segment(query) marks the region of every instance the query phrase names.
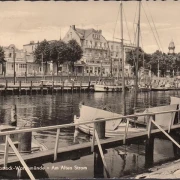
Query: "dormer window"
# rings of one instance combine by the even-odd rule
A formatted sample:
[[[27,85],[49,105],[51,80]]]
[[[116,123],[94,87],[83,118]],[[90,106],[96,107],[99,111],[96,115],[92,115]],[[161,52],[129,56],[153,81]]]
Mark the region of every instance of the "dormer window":
[[[9,58],[13,57],[12,56],[12,53],[9,53]]]

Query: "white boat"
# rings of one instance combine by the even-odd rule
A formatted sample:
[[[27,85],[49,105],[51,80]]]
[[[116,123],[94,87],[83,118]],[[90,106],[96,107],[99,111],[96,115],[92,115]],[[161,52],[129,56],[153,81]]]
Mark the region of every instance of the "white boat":
[[[104,110],[83,105],[80,105],[80,115],[77,119],[76,115],[74,118],[74,122],[77,123],[89,121],[95,121],[96,119],[103,118],[112,118],[119,117],[119,119],[115,120],[108,121],[106,122],[105,131],[105,137],[108,137],[123,136],[125,132],[126,122],[122,119],[122,115]],[[142,126],[134,126],[134,122],[129,124],[128,133],[129,134],[147,131],[146,127],[147,121],[146,123],[146,118],[145,116],[141,116],[137,118],[136,122],[139,124],[144,125],[144,127]],[[155,112],[153,113],[164,111],[176,110],[178,107],[178,105],[177,101],[180,103],[180,97],[179,100],[174,100],[174,98],[170,105],[164,106],[160,106],[156,107],[148,108],[143,112],[140,112],[142,113]],[[157,114],[155,115],[156,123],[162,127],[168,127],[171,119],[174,121],[175,117],[175,113],[168,113],[164,114]],[[92,123],[93,124],[79,125],[75,127],[87,134],[91,135],[93,134],[93,130],[94,124]],[[135,115],[138,115],[139,113],[135,113]],[[133,119],[128,119],[131,120]]]
[[[83,105],[80,105],[80,116],[78,119],[75,115],[74,122],[76,123],[80,122],[93,121],[100,118],[112,118],[119,117],[119,119],[118,120],[114,120],[108,121],[106,123],[105,132],[105,136],[108,137],[112,137],[117,136],[124,135],[126,124],[127,123],[123,121],[121,117],[123,115],[104,110],[91,107]],[[77,126],[78,129],[87,134],[92,135],[93,131],[94,124],[92,123],[93,124],[81,125]],[[144,128],[137,128],[130,124],[128,130],[129,133],[135,132],[139,132],[147,130]]]
[[[94,91],[97,92],[121,92],[122,90],[122,86],[117,80],[111,79],[102,79],[100,80],[94,84]]]

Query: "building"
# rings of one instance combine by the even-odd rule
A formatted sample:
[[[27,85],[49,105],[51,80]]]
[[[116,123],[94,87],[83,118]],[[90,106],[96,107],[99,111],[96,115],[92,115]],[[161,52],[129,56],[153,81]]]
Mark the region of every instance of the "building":
[[[173,41],[172,40],[169,44],[168,48],[169,50],[168,54],[174,54],[175,52],[174,53],[175,49],[175,45]]]
[[[121,51],[121,42],[117,41],[108,41],[108,44],[110,52],[110,56],[112,63],[111,61],[112,65],[112,72],[113,76],[121,76],[122,72],[122,65],[121,56],[122,58]],[[125,76],[130,76],[131,74],[131,67],[130,65],[126,63],[126,53],[128,53],[130,51],[135,49],[135,45],[129,44],[125,44],[124,42],[124,60],[125,60],[124,64]]]
[[[110,71],[110,67],[109,48],[108,43],[107,41],[102,34],[102,30],[96,30],[92,28],[90,29],[84,29],[76,28],[75,25],[71,25],[69,29],[64,38],[63,37],[63,41],[67,42],[72,39],[75,39],[81,47],[83,51],[83,55],[82,59],[75,63],[75,66],[77,73],[83,73],[93,75],[100,75],[105,76],[109,75]]]
[[[6,69],[4,74],[9,75],[14,75],[14,71],[15,69],[16,76],[25,76],[26,72],[29,75],[34,75],[36,72],[38,75],[39,71],[39,65],[35,63],[34,62],[34,58],[33,54],[24,50],[20,50],[15,47],[16,46],[12,44],[7,47],[3,47],[5,58],[5,69]],[[14,70],[14,66],[15,64],[15,68]]]

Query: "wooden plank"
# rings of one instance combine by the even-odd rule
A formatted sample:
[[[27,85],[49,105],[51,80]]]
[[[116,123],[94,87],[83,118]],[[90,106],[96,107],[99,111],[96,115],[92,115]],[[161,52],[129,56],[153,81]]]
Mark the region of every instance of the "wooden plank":
[[[92,141],[91,152],[94,152],[95,139],[95,127],[94,125],[93,130]]]
[[[150,138],[151,132],[151,128],[152,124],[151,121],[151,117],[148,117],[148,138]]]
[[[9,145],[8,141],[9,135],[6,135],[5,143],[5,147],[4,160],[4,167],[7,167],[8,159]]]
[[[100,142],[96,129],[95,130],[95,137],[97,141],[97,143],[99,150],[102,160],[104,167],[106,172],[107,178],[110,178],[110,173],[109,175],[108,169],[104,156]]]
[[[125,131],[123,143],[124,143],[125,145],[127,136],[129,124],[129,119],[127,119],[126,122]]]
[[[76,155],[73,154],[75,154],[82,157],[87,155],[92,154],[91,151],[92,142],[88,142],[86,143],[73,145],[64,147],[58,148],[57,160],[59,161],[63,161],[70,160]],[[22,155],[23,158],[26,162],[31,164],[39,162],[45,163],[49,162],[53,162],[54,155],[54,151],[52,148],[51,150],[47,150],[45,151],[39,152],[32,154]],[[106,149],[116,147],[122,145],[123,145],[123,137],[114,137],[112,138],[111,138],[100,140],[101,146]],[[140,132],[127,135],[126,142],[129,142],[127,143],[133,142],[137,140],[146,139],[147,137],[147,131],[143,132]],[[160,134],[162,133],[161,130],[157,129],[153,129],[151,132],[151,136],[155,136]],[[8,164],[13,164],[18,162],[18,159],[15,157],[9,157],[8,162]],[[176,125],[173,125],[171,129],[171,131],[173,131],[179,129],[180,129],[180,124]],[[4,164],[4,160],[1,160],[0,158],[0,166],[3,166]],[[165,131],[169,130],[168,129],[167,126],[164,130]],[[95,147],[97,147],[97,143],[95,143]]]
[[[171,117],[169,125],[168,133],[170,133],[171,127],[174,123],[175,116],[174,113],[171,113]]]
[[[160,129],[163,133],[164,134],[176,145],[178,146],[179,149],[180,147],[180,145],[167,133],[156,123],[154,122],[156,121],[152,120],[152,123]]]
[[[31,180],[35,180],[35,178],[31,172],[23,159],[16,148],[13,143],[9,137],[7,137],[8,142],[16,155],[24,168],[29,176]]]
[[[57,155],[59,143],[59,141],[60,129],[57,129],[56,138],[55,144],[54,155],[54,161],[58,160],[57,159]]]

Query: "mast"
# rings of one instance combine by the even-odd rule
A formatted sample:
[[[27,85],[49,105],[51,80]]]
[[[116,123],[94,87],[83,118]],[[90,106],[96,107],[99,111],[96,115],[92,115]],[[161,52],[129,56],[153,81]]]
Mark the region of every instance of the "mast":
[[[124,50],[123,35],[123,7],[122,0],[120,5],[121,9],[121,52],[122,68],[122,113],[124,116],[126,111],[125,104],[125,85],[124,70]]]
[[[139,51],[140,37],[140,19],[141,5],[141,1],[139,1],[139,14],[137,28],[137,32],[138,30],[137,35],[137,47],[136,58],[137,60],[135,66],[136,64],[135,69],[135,95],[134,108],[138,107],[137,106],[137,99],[138,85],[138,67],[139,55]]]

